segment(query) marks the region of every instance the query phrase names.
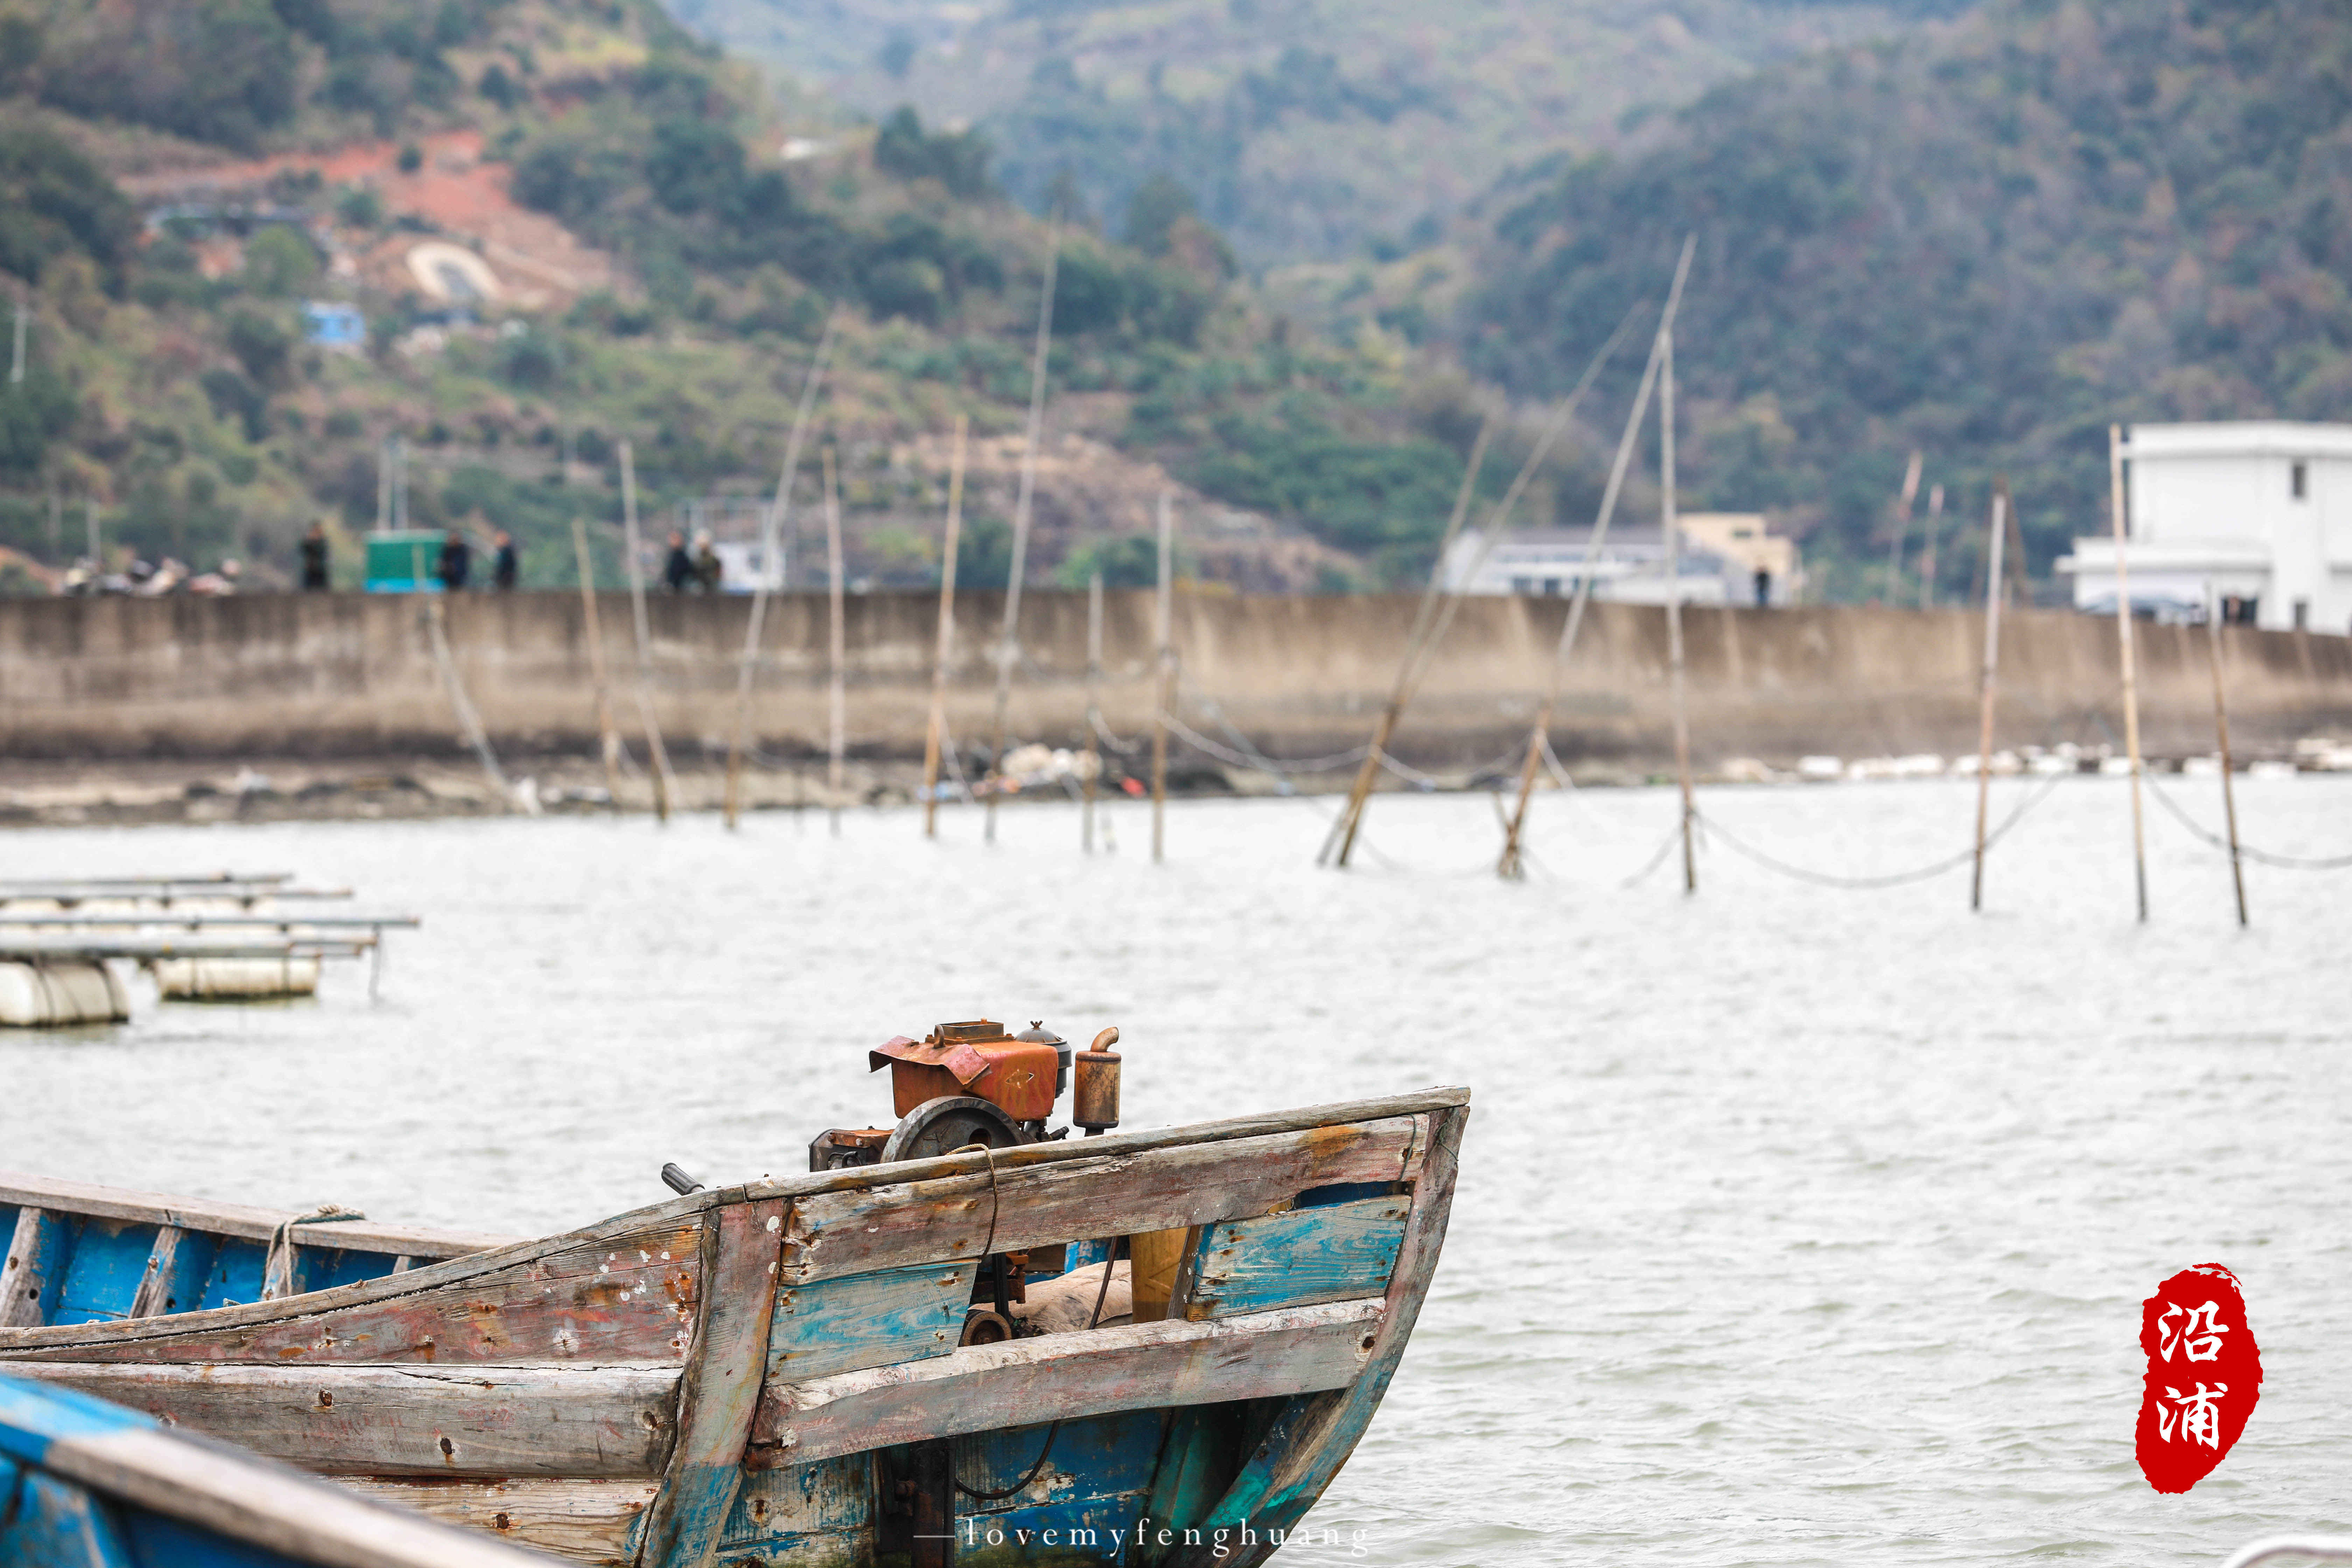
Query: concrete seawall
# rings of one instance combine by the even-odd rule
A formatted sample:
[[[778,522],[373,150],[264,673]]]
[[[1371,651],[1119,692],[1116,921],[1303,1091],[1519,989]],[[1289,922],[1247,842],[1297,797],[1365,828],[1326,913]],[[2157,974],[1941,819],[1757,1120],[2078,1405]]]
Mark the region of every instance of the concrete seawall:
[[[336,595],[140,601],[119,598],[0,601],[0,763],[441,755],[459,749],[451,707],[415,598]],[[1981,620],[1976,612],[1818,607],[1774,611],[1698,609],[1686,617],[1694,752],[1703,765],[1730,758],[1974,752]],[[1414,604],[1400,596],[1259,597],[1187,592],[1175,600],[1186,721],[1219,736],[1218,716],[1275,755],[1324,754],[1359,744],[1387,692]],[[450,599],[446,623],[457,666],[497,746],[519,755],[588,754],[597,743],[591,664],[579,595],[552,591]],[[1537,710],[1566,606],[1556,599],[1468,601],[1396,743],[1399,755],[1422,766],[1461,769],[1511,750]],[[1654,770],[1670,755],[1664,616],[1654,607],[1594,605],[1566,682],[1555,738],[1567,761]],[[2063,612],[2018,612],[2003,616],[1999,745],[2110,742],[2121,731],[2115,624]],[[848,735],[854,755],[877,761],[920,755],[930,679],[937,600],[921,594],[869,594],[847,600]],[[2352,731],[2352,639],[2231,627],[2226,635],[2234,734],[2247,752],[2278,752],[2304,734]],[[724,749],[749,601],[663,597],[651,603],[655,704],[674,750]],[[771,603],[752,728],[763,752],[806,756],[825,744],[825,600],[794,594]],[[1085,596],[1034,591],[1025,596],[1011,725],[1016,738],[1077,744],[1084,710]],[[2140,626],[2143,725],[2151,754],[2210,752],[2213,715],[2204,630]],[[1115,731],[1141,734],[1151,716],[1151,595],[1139,591],[1107,595],[1104,710]],[[988,741],[1000,594],[961,595],[949,702],[950,729],[966,749]],[[626,595],[608,593],[599,602],[615,717],[635,733],[633,643]]]

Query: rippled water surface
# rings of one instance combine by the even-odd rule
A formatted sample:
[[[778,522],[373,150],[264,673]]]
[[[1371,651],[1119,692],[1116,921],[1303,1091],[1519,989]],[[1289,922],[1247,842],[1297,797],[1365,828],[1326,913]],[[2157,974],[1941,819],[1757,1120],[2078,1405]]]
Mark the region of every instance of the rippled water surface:
[[[335,1200],[381,1217],[544,1232],[657,1200],[665,1159],[717,1180],[801,1168],[813,1132],[887,1114],[866,1047],[953,1016],[1044,1017],[1073,1039],[1120,1024],[1132,1126],[1460,1083],[1476,1091],[1451,1238],[1421,1330],[1373,1431],[1311,1520],[1341,1542],[1285,1556],[1393,1563],[1982,1562],[2022,1553],[2093,1563],[2200,1563],[2271,1528],[2352,1525],[2352,1136],[2347,1136],[2347,878],[2252,870],[2252,930],[2235,928],[2224,865],[2162,818],[2151,822],[2155,922],[2132,923],[2127,804],[2120,780],[2066,779],[1993,856],[1985,915],[1968,913],[1966,873],[1871,893],[1795,883],[1715,847],[1686,900],[1669,865],[1625,889],[1672,820],[1672,795],[1646,790],[1545,798],[1538,809],[1538,875],[1517,887],[1479,873],[1496,839],[1485,796],[1381,799],[1370,824],[1376,857],[1345,876],[1314,869],[1319,807],[1297,800],[1173,806],[1169,866],[1150,867],[1143,808],[1117,808],[1117,853],[1082,857],[1074,807],[1009,808],[992,850],[967,812],[927,845],[909,813],[758,816],[731,837],[716,821],[562,820],[54,832],[0,836],[0,875],[289,868],[427,918],[394,942],[381,1002],[343,965],[314,1005],[161,1008],[146,994],[127,1028],[0,1037],[0,1164],[62,1175],[284,1206]],[[2222,1261],[2242,1279],[2268,1375],[2260,1409],[2229,1461],[2186,1499],[2152,1494],[2132,1463],[2138,1304],[2167,1274]],[[1702,792],[1702,805],[1745,839],[1803,865],[1859,873],[1927,862],[1967,842],[1971,788],[1935,784]],[[2303,777],[2242,784],[2248,836],[2287,853],[2352,849],[2352,781]],[[2212,780],[2168,781],[2210,819]]]

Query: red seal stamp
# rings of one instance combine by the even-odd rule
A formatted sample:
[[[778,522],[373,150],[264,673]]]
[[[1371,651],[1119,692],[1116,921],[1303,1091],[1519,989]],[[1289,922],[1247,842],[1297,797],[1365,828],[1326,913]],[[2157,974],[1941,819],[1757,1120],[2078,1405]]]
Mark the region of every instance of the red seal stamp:
[[[2141,1469],[2153,1489],[2163,1493],[2186,1493],[2217,1467],[2240,1437],[2259,1399],[2263,1368],[2239,1284],[2229,1269],[2205,1263],[2169,1277],[2144,1304],[2140,1339],[2147,1367],[2136,1433],[2136,1453]]]

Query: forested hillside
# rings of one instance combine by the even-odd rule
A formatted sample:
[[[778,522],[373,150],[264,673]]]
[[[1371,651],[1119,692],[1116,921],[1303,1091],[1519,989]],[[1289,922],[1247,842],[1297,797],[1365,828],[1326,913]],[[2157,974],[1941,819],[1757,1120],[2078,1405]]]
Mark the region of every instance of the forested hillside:
[[[1269,317],[1233,279],[1231,252],[1179,187],[1150,184],[1105,226],[1078,213],[1052,228],[1004,196],[988,142],[900,112],[877,129],[813,140],[758,77],[635,0],[232,0],[194,8],[166,0],[6,0],[0,19],[0,268],[28,300],[28,376],[0,390],[0,542],[53,565],[76,552],[93,508],[110,547],[205,565],[232,553],[282,574],[299,531],[323,513],[344,536],[374,520],[384,438],[406,441],[413,521],[516,531],[530,582],[572,582],[571,517],[584,516],[609,563],[618,510],[616,441],[634,441],[650,530],[689,498],[772,492],[797,392],[825,320],[839,306],[839,351],[817,437],[839,447],[857,580],[933,581],[949,428],[966,414],[977,437],[964,581],[1002,581],[1033,328],[1050,242],[1059,244],[1049,441],[1033,567],[1078,580],[1098,561],[1129,581],[1149,568],[1131,542],[1172,472],[1199,569],[1254,587],[1348,586],[1419,570],[1460,472],[1459,389],[1416,395],[1421,372],[1383,334],[1328,341]],[[361,312],[357,341],[338,345],[319,322],[342,306]]]
[[[904,101],[975,124],[997,145],[1006,185],[1034,209],[1058,174],[1068,172],[1095,210],[1115,224],[1131,193],[1157,174],[1181,181],[1252,267],[1424,245],[1462,205],[1508,168],[1563,146],[1588,152],[1637,138],[1646,117],[1761,64],[1960,10],[1969,0],[1687,0],[1669,9],[1593,0],[1465,0],[1438,8],[1418,0],[668,0],[688,27],[824,85],[838,100],[878,118]]]
[[[1584,346],[1637,296],[1660,294],[1685,232],[1701,238],[1677,349],[1685,405],[1685,484],[1698,504],[1779,510],[1812,531],[1812,559],[1833,565],[1832,592],[1877,592],[1900,466],[1916,445],[1978,535],[1992,476],[2011,474],[2037,570],[2104,519],[2105,427],[2111,420],[2352,416],[2352,28],[2326,0],[2118,6],[2002,0],[1949,34],[1835,51],[1719,89],[1675,118],[1670,135],[1634,155],[1554,160],[1489,197],[1492,233],[1464,317],[1470,363],[1522,393],[1558,388],[1575,375]],[[1976,560],[1972,545],[1941,553],[1944,592],[1959,591]]]

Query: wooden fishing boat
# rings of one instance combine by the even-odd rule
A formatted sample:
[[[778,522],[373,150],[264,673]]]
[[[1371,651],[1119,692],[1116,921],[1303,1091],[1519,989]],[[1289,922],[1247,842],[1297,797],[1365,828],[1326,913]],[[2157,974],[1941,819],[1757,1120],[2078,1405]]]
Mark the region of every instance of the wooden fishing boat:
[[[0,1370],[70,1385],[338,1479],[352,1489],[583,1562],[662,1568],[725,1564],[1257,1563],[1290,1535],[1361,1436],[1395,1369],[1439,1259],[1469,1094],[1451,1089],[1164,1130],[1104,1133],[1117,1120],[1115,1030],[1077,1056],[1076,1139],[1045,1126],[1073,1053],[1042,1030],[1013,1037],[985,1020],[891,1041],[872,1060],[892,1069],[898,1124],[821,1134],[807,1174],[695,1191],[565,1234],[529,1241],[423,1231],[330,1213],[293,1215],[23,1177],[0,1175],[0,1234],[13,1235],[0,1300]]]
[[[0,1376],[0,1561],[19,1568],[524,1568],[549,1561],[363,1498],[283,1466],[166,1429],[154,1418],[66,1389]]]

